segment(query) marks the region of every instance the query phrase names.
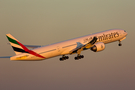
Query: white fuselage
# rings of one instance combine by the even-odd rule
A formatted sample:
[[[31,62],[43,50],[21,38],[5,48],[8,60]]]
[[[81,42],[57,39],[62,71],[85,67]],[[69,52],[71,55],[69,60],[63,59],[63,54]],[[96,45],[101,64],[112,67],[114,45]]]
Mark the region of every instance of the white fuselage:
[[[117,29],[112,29],[114,30],[109,30],[97,33],[84,36],[69,40],[53,44],[47,46],[43,46],[38,48],[33,49],[33,51],[45,57],[45,58],[36,57],[36,56],[26,53],[25,53],[11,57],[10,59],[13,60],[41,60],[57,56],[61,55],[65,55],[69,54],[70,51],[76,48],[78,44],[76,43],[82,43],[80,44],[84,45],[91,41],[94,36],[96,36],[98,39],[96,43],[101,42],[103,42],[105,44],[117,41],[121,41],[122,40],[126,37],[127,33],[123,30]]]

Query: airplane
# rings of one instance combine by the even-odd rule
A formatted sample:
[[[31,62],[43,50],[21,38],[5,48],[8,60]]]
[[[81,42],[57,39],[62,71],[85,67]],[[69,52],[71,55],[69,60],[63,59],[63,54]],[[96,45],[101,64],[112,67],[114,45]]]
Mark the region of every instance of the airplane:
[[[10,57],[10,60],[29,61],[34,61],[43,60],[58,56],[63,56],[58,60],[63,61],[70,58],[67,55],[77,54],[77,56],[73,59],[78,60],[85,57],[82,54],[81,56],[81,52],[88,49],[94,52],[96,52],[103,51],[105,48],[105,44],[111,43],[112,42],[119,41],[119,46],[122,46],[121,41],[122,41],[126,38],[127,34],[128,33],[124,30],[120,29],[110,29],[112,30],[108,30],[92,34],[91,34],[84,36],[68,40],[64,41],[49,45],[42,46],[30,45],[24,45],[21,43],[15,38],[10,34],[6,34],[6,36],[8,39],[16,55]],[[28,48],[32,48],[33,49],[28,49]]]

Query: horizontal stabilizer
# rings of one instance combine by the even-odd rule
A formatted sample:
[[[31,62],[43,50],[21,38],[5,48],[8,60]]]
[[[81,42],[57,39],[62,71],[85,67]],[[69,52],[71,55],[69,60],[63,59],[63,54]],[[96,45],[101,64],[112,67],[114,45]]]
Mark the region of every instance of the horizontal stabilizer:
[[[42,47],[40,45],[23,45],[29,48],[35,48]]]
[[[43,47],[40,45],[24,45],[25,47],[35,49],[33,48]],[[6,43],[9,45],[10,45],[10,43]]]
[[[13,56],[3,56],[1,57],[0,58],[9,58]]]

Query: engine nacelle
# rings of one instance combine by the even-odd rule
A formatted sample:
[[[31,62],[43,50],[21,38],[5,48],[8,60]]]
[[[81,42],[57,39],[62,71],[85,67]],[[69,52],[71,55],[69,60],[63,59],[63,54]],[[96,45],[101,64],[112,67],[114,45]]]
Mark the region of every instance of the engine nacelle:
[[[93,48],[92,46],[91,49],[92,51],[97,52],[101,51],[105,49],[105,44],[103,42],[99,42],[99,43],[94,44]]]

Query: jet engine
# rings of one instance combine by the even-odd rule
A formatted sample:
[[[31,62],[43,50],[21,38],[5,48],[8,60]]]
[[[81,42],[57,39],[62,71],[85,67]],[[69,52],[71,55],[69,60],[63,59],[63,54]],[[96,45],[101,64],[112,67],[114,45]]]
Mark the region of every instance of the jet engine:
[[[101,51],[105,49],[105,44],[103,42],[99,42],[99,43],[94,44],[93,48],[92,46],[91,49],[92,51],[97,52]]]

